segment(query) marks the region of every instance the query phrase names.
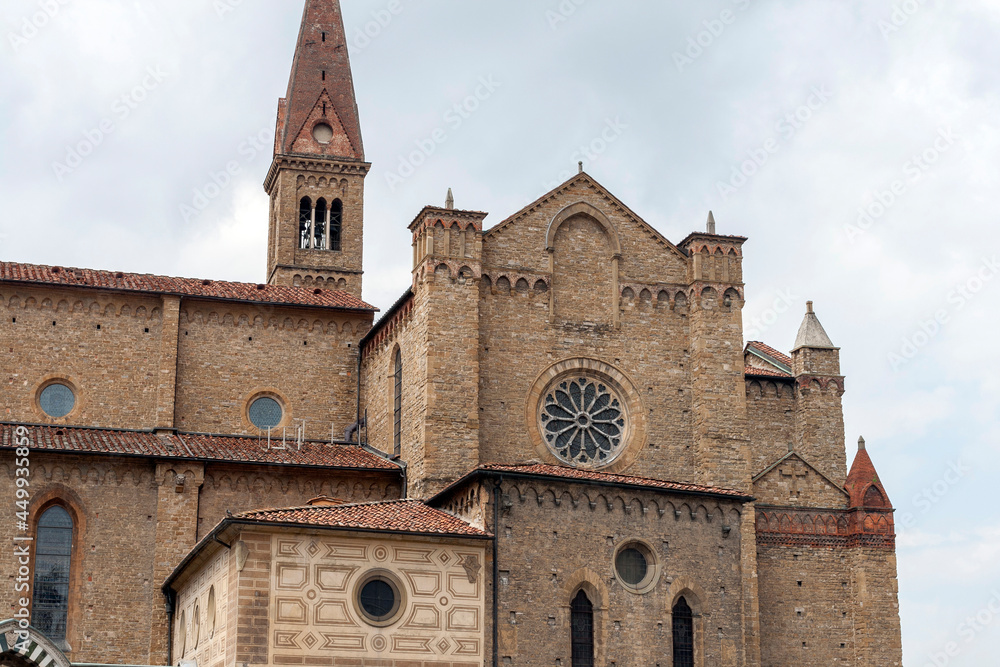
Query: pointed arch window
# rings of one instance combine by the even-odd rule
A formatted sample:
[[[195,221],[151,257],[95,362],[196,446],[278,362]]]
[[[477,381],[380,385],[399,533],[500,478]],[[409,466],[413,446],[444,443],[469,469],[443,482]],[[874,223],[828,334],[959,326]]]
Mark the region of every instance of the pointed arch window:
[[[315,213],[315,220],[313,238],[313,248],[322,250],[327,249],[327,226],[328,222],[327,213],[327,202],[322,198],[317,201]]]
[[[593,667],[594,663],[593,618],[593,605],[582,589],[571,602],[571,631],[572,667]]]
[[[694,667],[694,650],[693,613],[685,598],[681,597],[673,608],[672,618],[673,654],[673,667]]]
[[[32,612],[32,624],[55,643],[65,642],[68,612],[70,569],[74,525],[72,518],[64,507],[55,504],[43,512],[38,520],[36,534]]]
[[[329,250],[336,251],[341,251],[341,236],[343,212],[343,205],[340,199],[336,199],[330,204],[329,219]]]
[[[394,410],[393,433],[394,455],[398,457],[401,453],[401,427],[402,405],[402,386],[403,368],[402,363],[401,350],[397,347],[394,357],[393,391],[394,393]]]
[[[300,202],[299,217],[299,237],[300,249],[308,249],[310,246],[310,239],[312,232],[312,205],[311,200],[307,197],[303,197]]]

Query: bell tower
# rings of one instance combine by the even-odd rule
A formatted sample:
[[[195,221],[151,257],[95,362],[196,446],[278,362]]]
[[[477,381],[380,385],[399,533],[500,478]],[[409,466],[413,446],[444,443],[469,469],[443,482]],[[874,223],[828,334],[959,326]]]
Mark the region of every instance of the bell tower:
[[[268,283],[278,285],[344,290],[360,298],[362,290],[363,223],[364,180],[371,166],[365,159],[344,24],[339,0],[307,0],[305,7],[286,96],[279,100],[273,160],[263,187],[270,197],[268,259]]]

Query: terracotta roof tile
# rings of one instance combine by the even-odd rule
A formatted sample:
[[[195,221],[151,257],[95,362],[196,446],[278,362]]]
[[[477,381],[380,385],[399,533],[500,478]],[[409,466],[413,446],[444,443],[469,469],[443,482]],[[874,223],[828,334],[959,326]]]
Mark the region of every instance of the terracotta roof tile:
[[[519,465],[497,464],[488,464],[481,466],[478,470],[483,471],[502,472],[598,482],[626,485],[700,494],[705,493],[743,498],[748,497],[746,493],[737,490],[706,486],[665,481],[641,477],[604,473],[554,465],[532,463]]]
[[[221,436],[182,434],[157,435],[153,433],[115,430],[40,426],[27,426],[33,451],[73,452],[97,454],[109,454],[277,465],[395,471],[399,469],[397,465],[355,445],[306,442],[299,451],[292,445],[285,449],[267,448],[267,443],[255,437]],[[0,423],[0,449],[10,449],[16,447],[14,434],[17,424]]]
[[[489,537],[488,533],[450,514],[430,507],[418,500],[399,500],[384,502],[328,506],[315,506],[256,510],[235,515],[235,519],[268,523],[299,524],[306,526],[334,527],[347,529],[380,530],[413,533],[456,536]]]
[[[748,365],[745,365],[745,376],[752,377],[777,377],[789,379],[793,377],[791,374],[772,369],[765,369]]]
[[[364,311],[378,311],[375,307],[343,291],[181,278],[150,275],[5,262],[0,262],[0,281],[88,288],[120,291],[165,294],[232,301],[333,308]]]
[[[747,344],[747,348],[753,348],[762,353],[773,358],[790,367],[792,364],[792,359],[787,355],[761,342],[756,341],[752,341]]]

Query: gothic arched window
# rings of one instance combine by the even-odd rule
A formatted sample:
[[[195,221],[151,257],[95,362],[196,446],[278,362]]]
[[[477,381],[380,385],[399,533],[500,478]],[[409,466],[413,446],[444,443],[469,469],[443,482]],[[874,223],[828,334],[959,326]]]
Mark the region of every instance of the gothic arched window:
[[[594,663],[593,616],[593,605],[582,589],[571,602],[571,617],[572,667],[593,667]]]
[[[308,197],[301,198],[299,214],[299,225],[300,249],[308,249],[310,246],[310,240],[312,232],[312,203]]]
[[[401,452],[401,426],[402,404],[402,377],[403,371],[401,354],[401,350],[397,348],[395,353],[394,360],[393,387],[394,385],[394,414],[393,431],[394,455],[399,456]]]
[[[329,244],[328,248],[333,251],[341,251],[341,236],[343,212],[343,205],[340,199],[336,199],[330,204],[329,225]]]
[[[693,617],[692,610],[682,596],[674,606],[672,615],[673,619],[672,625],[673,643],[673,667],[694,667],[694,654]]]
[[[327,249],[327,205],[325,199],[319,199],[316,205],[315,222],[314,227],[313,248],[323,250]]]
[[[73,535],[73,521],[66,509],[57,504],[44,511],[38,521],[36,534],[32,614],[32,624],[50,639],[58,643],[65,640],[68,612],[70,569]]]

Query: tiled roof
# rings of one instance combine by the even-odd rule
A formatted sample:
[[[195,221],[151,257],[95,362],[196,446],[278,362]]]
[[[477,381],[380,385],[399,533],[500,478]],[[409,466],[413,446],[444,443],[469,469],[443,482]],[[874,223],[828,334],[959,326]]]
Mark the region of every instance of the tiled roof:
[[[487,464],[480,467],[478,471],[486,471],[560,478],[574,480],[641,487],[699,494],[710,494],[746,498],[746,494],[740,491],[722,488],[672,482],[641,477],[604,473],[554,465],[532,463],[515,465],[501,464]]]
[[[331,527],[349,529],[376,530],[441,535],[485,537],[489,534],[448,513],[430,507],[418,500],[399,500],[384,502],[330,506],[313,506],[293,508],[256,510],[235,515],[234,519],[268,523],[297,524],[308,526]]]
[[[791,367],[792,361],[791,357],[761,342],[755,341],[750,341],[747,346],[748,348],[752,348],[759,352],[771,357],[785,365]]]
[[[745,368],[745,375],[750,376],[767,377],[792,378],[791,374],[773,369],[767,369],[746,365]]]
[[[268,449],[266,440],[251,437],[174,434],[157,435],[153,433],[116,430],[41,426],[27,426],[32,451],[43,451],[102,454],[276,465],[396,471],[400,469],[397,465],[355,445],[306,442],[299,451],[292,443],[285,449],[274,449],[281,443],[272,439],[272,448]],[[0,449],[10,449],[16,447],[14,434],[17,424],[0,423]]]
[[[0,281],[79,287],[120,291],[165,294],[212,299],[286,305],[295,305],[367,311],[377,311],[375,307],[343,291],[206,280],[71,268],[4,262],[0,262]]]

